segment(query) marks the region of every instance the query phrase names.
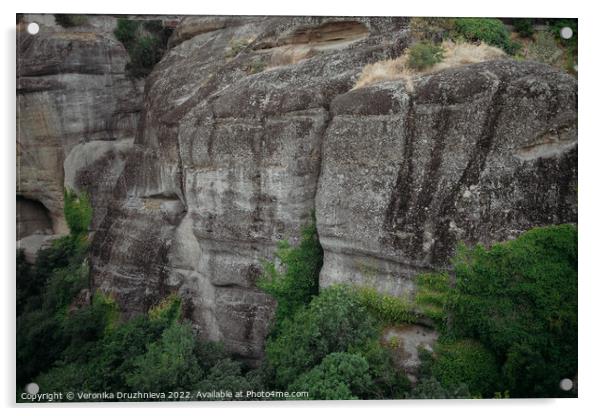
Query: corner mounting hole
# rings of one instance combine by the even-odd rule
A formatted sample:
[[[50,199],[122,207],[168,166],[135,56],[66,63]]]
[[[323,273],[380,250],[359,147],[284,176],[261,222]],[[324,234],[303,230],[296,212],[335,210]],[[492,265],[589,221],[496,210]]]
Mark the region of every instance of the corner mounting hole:
[[[573,34],[573,32],[571,28],[569,27],[564,27],[560,30],[560,34],[563,39],[568,39],[572,38]]]
[[[32,35],[36,35],[39,31],[40,28],[38,24],[34,22],[27,24],[27,32]]]
[[[573,383],[571,379],[566,378],[560,381],[560,388],[565,391],[568,391],[572,389],[573,387]]]

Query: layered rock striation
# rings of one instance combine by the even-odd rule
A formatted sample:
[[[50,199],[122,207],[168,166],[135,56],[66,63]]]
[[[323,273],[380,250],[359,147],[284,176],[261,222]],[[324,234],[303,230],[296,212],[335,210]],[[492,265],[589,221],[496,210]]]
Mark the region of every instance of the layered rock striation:
[[[279,239],[295,240],[315,209],[319,236],[325,255],[319,283],[324,287],[337,282],[369,285],[400,297],[412,296],[417,272],[447,268],[457,242],[489,244],[513,237],[534,226],[577,221],[577,86],[575,78],[542,64],[501,60],[453,68],[407,81],[389,81],[358,89],[352,88],[366,64],[399,56],[412,40],[405,18],[225,17],[185,17],[174,31],[166,54],[145,81],[141,112],[135,93],[102,89],[94,97],[111,96],[111,100],[84,98],[82,84],[70,84],[68,91],[85,106],[102,106],[89,121],[83,113],[73,117],[79,123],[39,122],[51,118],[35,114],[51,111],[64,120],[71,107],[56,104],[64,89],[36,91],[31,85],[45,85],[62,76],[24,71],[21,123],[29,132],[24,143],[47,143],[54,174],[45,175],[34,161],[22,171],[21,196],[41,202],[49,211],[53,228],[58,220],[51,193],[37,188],[61,190],[65,182],[91,191],[96,212],[91,262],[94,286],[112,294],[128,316],[143,312],[173,291],[186,300],[185,312],[203,338],[223,341],[229,352],[258,364],[275,306],[273,299],[255,287],[263,259],[272,257]],[[136,87],[122,75],[126,52],[107,35],[112,65],[89,62],[89,67],[105,68],[104,79],[127,89]],[[31,49],[24,57],[48,53]],[[30,147],[25,154],[38,154]]]
[[[63,234],[68,231],[63,217],[63,192],[65,185],[80,192],[87,191],[93,199],[95,211],[93,229],[101,222],[115,182],[121,171],[125,156],[133,141],[142,104],[142,83],[128,78],[125,72],[128,56],[124,46],[113,36],[117,18],[90,15],[84,25],[66,29],[56,25],[53,15],[26,15],[17,30],[17,194],[21,201],[18,205],[39,205],[40,221],[49,219],[50,225],[34,228],[17,221],[18,237],[23,238],[35,234]],[[33,36],[26,31],[28,22],[37,22],[41,30]]]

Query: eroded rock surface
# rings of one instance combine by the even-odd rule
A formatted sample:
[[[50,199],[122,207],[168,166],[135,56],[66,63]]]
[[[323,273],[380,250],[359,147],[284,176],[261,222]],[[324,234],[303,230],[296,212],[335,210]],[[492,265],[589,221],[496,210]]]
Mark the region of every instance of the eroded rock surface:
[[[411,91],[403,81],[385,83],[352,91],[337,97],[330,106],[333,118],[323,143],[322,166],[316,202],[318,229],[325,256],[320,282],[324,286],[337,282],[366,284],[395,295],[413,293],[415,276],[418,272],[446,267],[458,242],[488,244],[509,239],[535,226],[577,221],[577,86],[574,78],[541,64],[506,60],[471,65],[448,70],[416,80]]]
[[[47,228],[46,214],[54,234],[65,230],[61,218],[63,185],[91,192],[94,210],[91,270],[94,286],[112,294],[128,317],[145,311],[169,293],[178,292],[185,301],[185,311],[202,338],[223,341],[229,351],[255,365],[261,359],[275,301],[255,287],[263,259],[272,257],[279,239],[295,240],[315,209],[320,241],[325,251],[321,286],[337,282],[365,284],[396,295],[412,295],[415,275],[420,271],[447,268],[457,242],[488,244],[510,238],[534,226],[576,221],[577,141],[577,80],[546,65],[505,60],[454,68],[406,82],[392,81],[351,90],[365,65],[398,56],[411,41],[405,18],[227,17],[184,17],[169,41],[169,50],[145,81],[143,102],[137,85],[124,75],[127,53],[111,34],[115,19],[92,20],[85,30],[42,27],[48,34],[42,39],[20,33],[19,106],[19,196],[41,204],[48,212],[28,206],[26,234],[38,243]],[[413,334],[423,334],[427,344],[437,337],[432,331],[412,327]],[[415,366],[418,338],[407,358],[407,367]]]
[[[68,232],[63,216],[63,188],[67,185],[78,191],[88,191],[93,197],[95,212],[93,228],[99,223],[104,214],[104,206],[109,199],[116,179],[120,172],[123,153],[133,140],[142,103],[141,83],[126,77],[125,70],[128,57],[125,47],[112,35],[118,19],[104,16],[89,16],[85,25],[66,29],[55,24],[53,15],[24,15],[24,21],[17,29],[17,195],[42,204],[51,220],[51,233],[60,234]],[[40,32],[31,36],[25,29],[30,20],[40,24]],[[106,152],[82,151],[82,147],[94,146],[97,142]],[[93,168],[94,183],[85,179],[92,164],[101,165]],[[63,165],[69,159],[69,165]]]
[[[261,270],[260,260],[271,257],[280,239],[296,239],[302,226],[309,222],[320,172],[322,139],[330,121],[330,103],[334,97],[349,90],[364,65],[400,51],[404,19],[365,19],[350,22],[346,19],[300,18],[186,17],[170,41],[172,47],[147,80],[144,112],[139,132],[115,191],[118,196],[94,241],[94,283],[115,295],[131,314],[144,311],[166,293],[176,290],[189,300],[189,313],[200,333],[207,338],[223,340],[228,350],[254,363],[262,357],[264,341],[275,306],[271,298],[254,287]]]

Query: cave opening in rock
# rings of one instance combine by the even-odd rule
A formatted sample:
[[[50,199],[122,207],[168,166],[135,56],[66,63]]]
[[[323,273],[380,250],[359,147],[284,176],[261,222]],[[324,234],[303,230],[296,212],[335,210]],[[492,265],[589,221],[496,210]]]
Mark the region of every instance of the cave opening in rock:
[[[18,195],[17,194],[16,201],[17,241],[18,240],[34,234],[46,234],[48,235],[53,233],[52,221],[48,210],[41,202]]]

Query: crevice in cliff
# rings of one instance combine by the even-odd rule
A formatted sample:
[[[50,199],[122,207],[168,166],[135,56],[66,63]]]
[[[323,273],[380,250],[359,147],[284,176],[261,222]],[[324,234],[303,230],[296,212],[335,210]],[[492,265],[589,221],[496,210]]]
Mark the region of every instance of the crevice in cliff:
[[[450,230],[450,222],[455,210],[456,200],[460,197],[459,192],[462,187],[469,187],[477,183],[482,172],[493,143],[500,116],[503,110],[504,95],[507,88],[507,80],[498,78],[498,86],[492,96],[488,112],[479,137],[467,164],[460,178],[451,188],[443,199],[436,216],[438,222],[435,229],[433,246],[432,250],[433,264],[444,264],[451,254],[454,238]]]

